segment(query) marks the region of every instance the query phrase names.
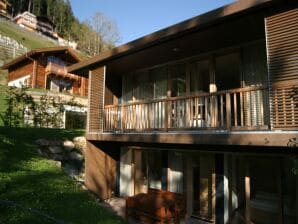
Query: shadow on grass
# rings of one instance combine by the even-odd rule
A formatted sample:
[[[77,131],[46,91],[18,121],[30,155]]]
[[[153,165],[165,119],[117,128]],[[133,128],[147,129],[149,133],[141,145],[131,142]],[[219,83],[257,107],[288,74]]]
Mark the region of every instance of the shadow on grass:
[[[121,219],[99,205],[87,192],[83,192],[69,177],[62,173],[60,169],[53,162],[40,157],[37,153],[35,141],[40,138],[54,139],[58,140],[67,139],[71,139],[76,136],[83,135],[83,131],[71,130],[40,129],[22,128],[10,128],[0,127],[0,203],[0,223],[67,223],[124,223]]]

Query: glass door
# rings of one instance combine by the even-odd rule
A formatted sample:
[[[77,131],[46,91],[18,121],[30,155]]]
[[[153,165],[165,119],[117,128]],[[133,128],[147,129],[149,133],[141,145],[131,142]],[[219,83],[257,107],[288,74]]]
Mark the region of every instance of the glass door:
[[[141,193],[147,193],[148,189],[148,160],[147,153],[146,153],[141,150],[134,150],[134,193],[135,195]]]
[[[212,219],[213,215],[214,200],[215,194],[213,193],[215,188],[214,183],[213,177],[214,171],[214,157],[210,155],[201,155],[193,158],[193,211],[193,215],[205,219]]]

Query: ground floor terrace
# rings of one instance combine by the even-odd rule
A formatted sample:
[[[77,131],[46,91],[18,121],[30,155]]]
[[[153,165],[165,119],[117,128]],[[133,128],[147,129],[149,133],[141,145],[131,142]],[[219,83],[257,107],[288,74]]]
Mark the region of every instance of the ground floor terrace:
[[[153,191],[172,192],[183,197],[185,204],[185,214],[180,220],[191,220],[195,223],[286,223],[298,223],[298,186],[297,156],[291,148],[273,148],[241,146],[220,146],[194,145],[190,146],[157,144],[124,144],[89,142],[86,154],[86,185],[92,190],[104,198],[109,198],[115,196],[126,198],[142,194],[149,194]],[[144,206],[148,206],[149,202],[144,201]],[[156,203],[160,200],[156,197]]]

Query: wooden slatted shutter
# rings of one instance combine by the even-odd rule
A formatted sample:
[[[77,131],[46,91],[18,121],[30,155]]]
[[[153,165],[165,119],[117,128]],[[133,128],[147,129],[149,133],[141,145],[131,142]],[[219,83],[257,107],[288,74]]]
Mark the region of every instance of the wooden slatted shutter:
[[[92,132],[103,132],[103,128],[104,114],[103,115],[104,109],[104,94],[105,88],[104,90],[105,82],[105,67],[101,67],[91,71],[89,75],[89,88],[88,93],[89,97],[88,116],[88,127],[87,129],[89,133]]]
[[[298,9],[296,8],[266,18],[266,27],[267,49],[269,76],[271,91],[270,97],[271,101],[271,124],[273,128],[278,129],[298,128],[298,117],[297,96],[294,97],[295,89],[298,89]]]

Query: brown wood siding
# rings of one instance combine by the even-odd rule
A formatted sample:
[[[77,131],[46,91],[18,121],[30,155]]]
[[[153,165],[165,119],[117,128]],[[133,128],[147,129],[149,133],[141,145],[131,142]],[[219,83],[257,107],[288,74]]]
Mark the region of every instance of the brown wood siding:
[[[104,101],[105,71],[105,67],[99,67],[98,69],[92,70],[89,76],[89,105],[88,112],[89,110],[88,121],[88,131],[91,132],[102,132],[103,130],[103,121]]]
[[[106,199],[111,198],[114,190],[115,190],[116,178],[116,162],[113,158],[97,147],[90,142],[87,141],[87,147],[85,151],[85,184],[87,188],[98,195],[102,200]]]
[[[73,83],[73,94],[79,94],[80,92],[80,83],[79,78],[77,81],[76,79]]]
[[[271,16],[266,19],[267,52],[268,61],[269,77],[271,85],[271,111],[272,127],[280,129],[294,128],[298,128],[298,112],[297,103],[293,97],[294,89],[298,89],[298,8],[297,8]]]
[[[9,69],[8,82],[15,80],[27,75],[32,75],[33,71],[33,62],[29,61],[28,62],[20,64],[20,65],[13,67]]]
[[[88,96],[88,79],[83,77],[81,77],[82,81],[81,82],[81,96]]]
[[[36,88],[46,88],[45,72],[45,66],[44,66],[38,62],[37,63],[36,78]]]
[[[107,87],[105,87],[105,105],[113,105],[114,103],[114,96],[111,90]]]

